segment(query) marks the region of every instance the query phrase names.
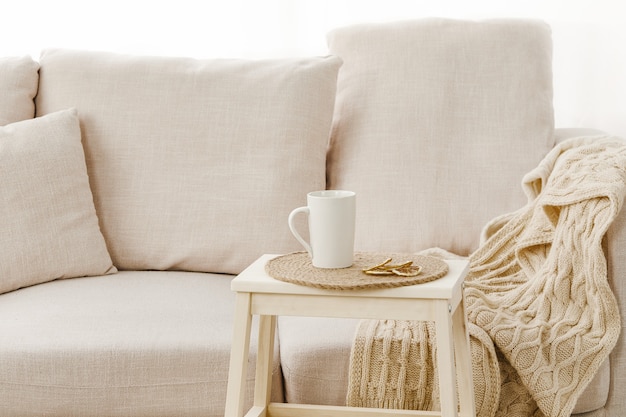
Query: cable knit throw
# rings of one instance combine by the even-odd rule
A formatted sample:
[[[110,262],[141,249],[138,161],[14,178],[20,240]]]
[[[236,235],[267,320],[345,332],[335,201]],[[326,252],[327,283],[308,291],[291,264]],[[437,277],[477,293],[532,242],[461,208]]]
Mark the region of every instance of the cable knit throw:
[[[529,201],[526,206],[515,212],[496,218],[486,226],[480,248],[470,256],[470,271],[466,281],[465,294],[470,336],[477,414],[482,417],[504,416],[569,417],[578,398],[615,345],[620,331],[620,318],[616,300],[607,282],[607,268],[602,246],[603,237],[622,206],[626,189],[626,142],[618,138],[604,137],[586,137],[567,140],[556,146],[536,168],[524,177],[523,186]],[[430,323],[383,320],[363,320],[358,328],[351,354],[347,404],[353,406],[433,410],[438,408],[438,395],[434,328]]]

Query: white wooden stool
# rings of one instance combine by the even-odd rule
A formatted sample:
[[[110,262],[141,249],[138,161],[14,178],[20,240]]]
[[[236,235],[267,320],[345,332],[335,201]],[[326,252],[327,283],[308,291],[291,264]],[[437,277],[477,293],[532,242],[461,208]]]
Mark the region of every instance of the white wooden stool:
[[[469,268],[468,262],[464,260],[448,260],[449,271],[444,277],[424,284],[381,289],[353,290],[330,290],[298,285],[273,279],[265,273],[265,264],[276,255],[263,255],[232,281],[231,289],[236,292],[236,304],[225,417],[243,417],[244,407],[245,378],[247,371],[252,315],[259,315],[259,334],[253,407],[247,412],[246,417],[261,416],[273,417],[370,416],[431,416],[454,417],[460,415],[466,417],[475,417],[475,411],[470,350],[464,306],[462,285]],[[311,405],[283,403],[270,403],[270,393],[276,319],[278,315],[434,321],[435,323],[441,406],[440,412]]]

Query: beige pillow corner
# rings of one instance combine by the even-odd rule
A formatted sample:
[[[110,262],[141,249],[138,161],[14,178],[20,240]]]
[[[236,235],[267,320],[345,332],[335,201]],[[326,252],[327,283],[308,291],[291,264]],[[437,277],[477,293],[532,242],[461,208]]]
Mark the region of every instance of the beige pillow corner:
[[[0,126],[19,121],[33,118],[35,114],[35,110],[34,99],[38,91],[39,73],[39,64],[29,56],[21,56],[19,57],[0,57],[0,97]]]
[[[0,233],[3,245],[0,255],[0,293],[6,292],[57,279],[110,274],[117,271],[113,265],[99,227],[89,183],[82,145],[78,115],[76,109],[68,109],[37,118],[13,123],[0,128],[0,179],[3,185],[0,191]]]

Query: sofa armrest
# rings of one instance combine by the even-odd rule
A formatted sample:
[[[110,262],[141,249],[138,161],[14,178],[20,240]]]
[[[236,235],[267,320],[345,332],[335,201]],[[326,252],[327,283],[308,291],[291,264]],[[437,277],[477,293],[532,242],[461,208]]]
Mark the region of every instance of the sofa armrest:
[[[609,358],[610,364],[610,384],[607,401],[604,409],[605,415],[610,416],[625,415],[626,409],[626,396],[620,395],[626,383],[626,337],[624,333],[626,321],[626,208],[622,207],[620,212],[607,232],[604,241],[604,248],[607,260],[608,281],[618,302],[621,318],[622,331],[619,339]],[[585,136],[606,136],[606,132],[600,130],[587,128],[560,128],[555,130],[555,144],[570,138]]]
[[[567,139],[575,137],[587,136],[591,136],[606,135],[606,132],[597,129],[589,128],[557,128],[554,132],[555,140],[555,144],[559,143]]]
[[[618,302],[621,319],[621,333],[617,343],[609,358],[610,362],[610,383],[608,399],[605,407],[606,415],[626,415],[626,398],[623,394],[623,388],[626,384],[626,338],[625,334],[626,322],[626,207],[622,206],[622,209],[608,230],[604,240],[604,246],[607,262],[608,280]],[[584,135],[595,134],[605,134],[596,130],[583,129]]]
[[[624,334],[626,319],[626,210],[623,206],[621,211],[609,229],[605,238],[605,248],[607,259],[608,275],[609,283],[617,299],[620,311],[622,328],[620,337],[610,356],[610,389],[607,403],[608,415],[623,415],[626,410],[626,396],[620,395],[626,383],[626,343]]]

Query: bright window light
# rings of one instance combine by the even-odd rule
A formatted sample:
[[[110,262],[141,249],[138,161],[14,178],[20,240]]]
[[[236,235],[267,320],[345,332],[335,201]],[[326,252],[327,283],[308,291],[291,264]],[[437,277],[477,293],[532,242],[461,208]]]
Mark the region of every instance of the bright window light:
[[[553,29],[554,51],[554,98],[557,126],[597,128],[626,137],[626,32],[619,3],[612,0],[529,0],[522,2],[509,2],[498,0],[428,0],[197,0],[139,1],[135,0],[33,0],[7,2],[3,7],[3,18],[0,27],[0,56],[31,55],[36,59],[43,48],[71,48],[154,55],[185,56],[199,58],[262,58],[327,54],[326,33],[333,28],[356,23],[435,17],[478,19],[502,17],[535,18],[547,21]]]

